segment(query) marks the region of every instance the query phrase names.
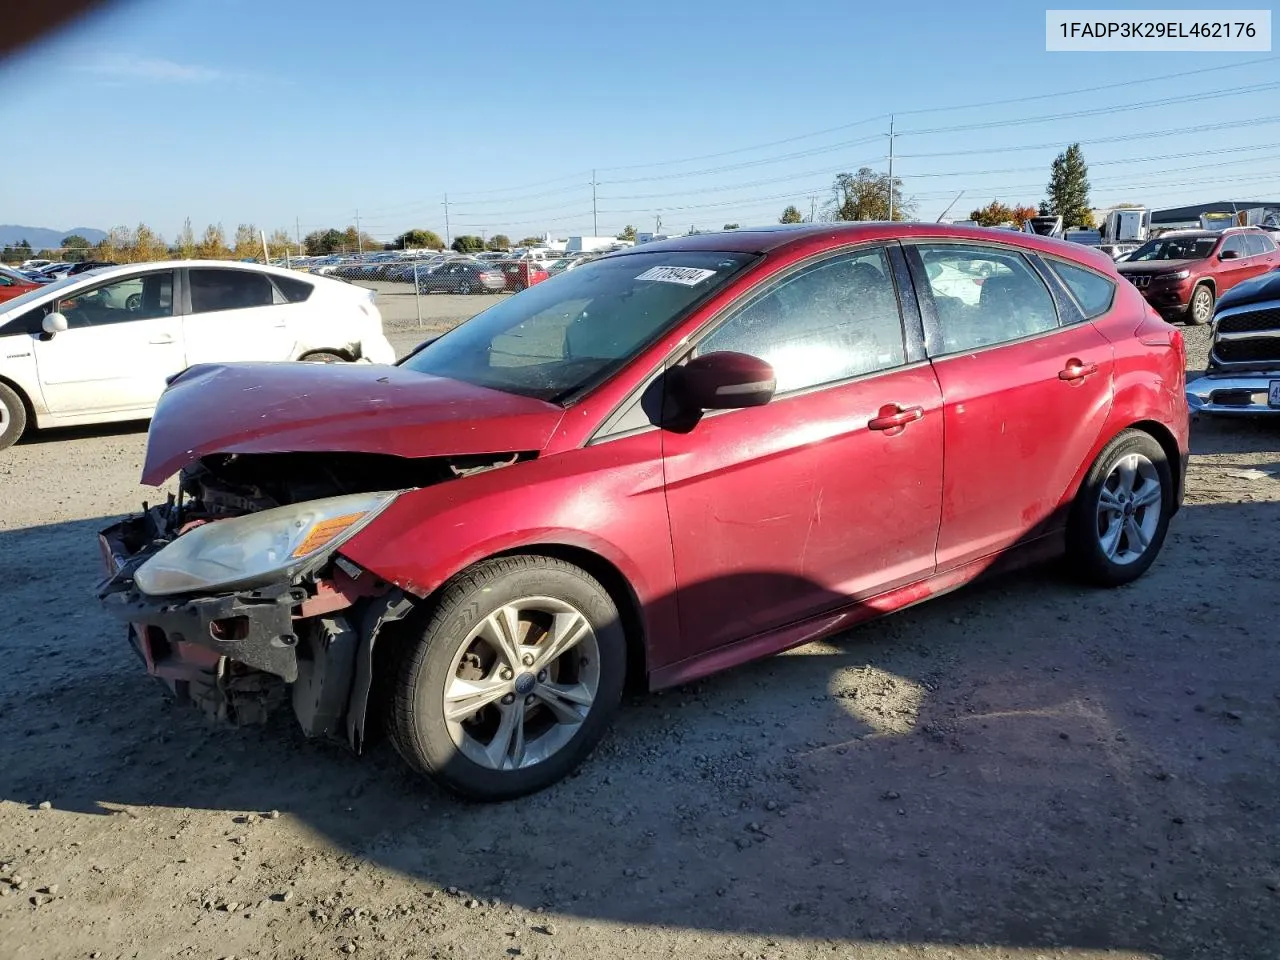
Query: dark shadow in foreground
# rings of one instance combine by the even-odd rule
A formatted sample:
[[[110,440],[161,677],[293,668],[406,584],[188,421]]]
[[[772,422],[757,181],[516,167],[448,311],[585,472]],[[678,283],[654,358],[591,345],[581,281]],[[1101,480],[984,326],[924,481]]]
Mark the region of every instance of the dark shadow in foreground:
[[[256,732],[210,727],[191,710],[166,707],[162,687],[142,675],[119,630],[95,612],[86,589],[95,574],[94,521],[0,534],[0,556],[21,556],[25,578],[0,584],[0,618],[11,627],[10,662],[0,682],[0,722],[8,733],[0,757],[0,799],[100,814],[119,804],[241,812],[274,809],[305,822],[345,852],[438,886],[591,918],[738,933],[868,941],[1145,950],[1169,958],[1266,955],[1274,949],[1280,840],[1280,668],[1269,625],[1280,503],[1187,507],[1174,521],[1164,554],[1142,582],[1110,593],[1077,587],[1044,570],[988,582],[817,644],[679,690],[629,699],[604,745],[575,777],[539,795],[497,807],[461,803],[411,775],[384,744],[358,760],[338,745],[302,741],[288,716]],[[761,571],[729,586],[749,591],[773,575]]]

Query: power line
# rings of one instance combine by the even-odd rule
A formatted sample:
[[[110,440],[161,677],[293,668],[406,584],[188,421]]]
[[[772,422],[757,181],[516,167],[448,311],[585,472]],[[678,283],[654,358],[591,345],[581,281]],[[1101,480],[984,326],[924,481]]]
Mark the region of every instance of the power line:
[[[1280,60],[1280,55],[1245,61],[1240,61],[1192,70],[1184,70],[1174,73],[1082,88],[1074,90],[958,105],[920,108],[894,111],[900,116],[983,108],[1029,102],[1130,87],[1152,82],[1174,79],[1182,80],[1190,76],[1269,63]]]
[[[1270,82],[1224,89],[1197,94],[1104,107],[1031,117],[981,122],[898,132],[897,136],[916,136],[930,134],[960,132],[1022,125],[1091,116],[1097,116],[1221,98],[1271,90],[1280,88],[1280,82]]]

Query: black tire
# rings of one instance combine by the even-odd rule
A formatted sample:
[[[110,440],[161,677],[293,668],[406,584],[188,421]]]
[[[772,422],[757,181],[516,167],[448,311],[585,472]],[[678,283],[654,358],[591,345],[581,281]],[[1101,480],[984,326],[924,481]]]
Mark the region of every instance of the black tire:
[[[328,364],[349,362],[348,358],[335,352],[327,351],[314,351],[304,355],[298,359],[303,362],[324,363]]]
[[[1188,307],[1186,316],[1188,324],[1197,326],[1206,324],[1212,319],[1214,310],[1215,300],[1213,289],[1206,283],[1201,283],[1194,288]]]
[[[582,569],[555,558],[522,555],[484,561],[446,583],[421,629],[402,637],[391,679],[388,726],[393,744],[408,764],[454,792],[474,800],[491,802],[512,799],[544,789],[566,777],[583,762],[605,734],[620,703],[626,672],[626,640],[615,603],[601,584]],[[591,626],[599,656],[597,692],[573,737],[544,759],[519,769],[497,770],[474,761],[455,743],[444,715],[444,691],[463,644],[480,622],[505,605],[529,597],[548,597],[571,605]]]
[[[1175,503],[1175,483],[1171,467],[1164,449],[1151,435],[1135,428],[1120,433],[1106,445],[1090,469],[1072,506],[1067,529],[1068,564],[1072,573],[1084,581],[1098,586],[1113,587],[1129,583],[1141,577],[1155,560],[1163,544]],[[1152,466],[1160,484],[1159,513],[1148,543],[1141,555],[1126,562],[1118,562],[1104,550],[1101,514],[1104,489],[1120,461],[1135,453]],[[1145,507],[1138,507],[1132,514],[1139,526],[1146,524]],[[1115,514],[1120,521],[1130,514]]]
[[[21,397],[4,383],[0,383],[0,450],[10,447],[24,434],[27,423],[27,414],[26,407]]]
[[[136,293],[128,296],[126,300],[126,310],[130,312],[136,312],[141,309],[142,301],[141,294]]]
[[[470,295],[471,291],[471,284],[467,281],[462,281],[459,287],[458,291],[460,295]]]

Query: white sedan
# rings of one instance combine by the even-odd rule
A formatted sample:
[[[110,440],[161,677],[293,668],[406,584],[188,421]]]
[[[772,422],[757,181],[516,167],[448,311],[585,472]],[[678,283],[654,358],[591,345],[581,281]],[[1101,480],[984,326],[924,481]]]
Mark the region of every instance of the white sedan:
[[[242,361],[394,362],[395,353],[382,331],[382,319],[372,291],[335,280],[256,264],[192,260],[104,267],[62,279],[0,305],[0,450],[16,442],[29,424],[41,428],[149,418],[170,376],[196,363]]]

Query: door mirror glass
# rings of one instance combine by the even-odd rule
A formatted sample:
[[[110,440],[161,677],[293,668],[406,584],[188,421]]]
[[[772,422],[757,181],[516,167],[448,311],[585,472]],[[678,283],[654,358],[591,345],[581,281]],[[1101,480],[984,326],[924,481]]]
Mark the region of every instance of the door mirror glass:
[[[1236,249],[1223,249],[1220,254],[1220,260],[1224,260],[1237,259],[1240,254]]]
[[[50,336],[64,332],[68,329],[68,322],[65,316],[58,312],[53,312],[46,315],[43,319],[41,325],[44,332]]]
[[[685,406],[701,410],[734,409],[765,405],[772,399],[776,388],[775,373],[770,364],[756,357],[737,352],[719,351],[696,357],[680,368],[676,380],[679,397]]]

